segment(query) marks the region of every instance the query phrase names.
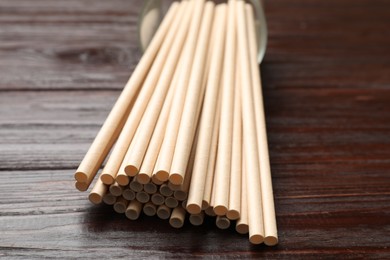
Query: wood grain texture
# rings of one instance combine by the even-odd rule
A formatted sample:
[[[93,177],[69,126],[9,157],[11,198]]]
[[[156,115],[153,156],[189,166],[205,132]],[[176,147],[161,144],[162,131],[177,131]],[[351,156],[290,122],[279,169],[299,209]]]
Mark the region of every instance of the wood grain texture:
[[[212,219],[207,217],[202,227],[193,227],[187,222],[182,230],[172,229],[166,221],[143,216],[137,221],[130,221],[107,206],[92,206],[87,200],[87,193],[80,193],[73,188],[73,173],[109,112],[140,56],[136,36],[136,20],[143,1],[72,0],[68,1],[36,0],[0,0],[0,258],[15,259],[54,257],[75,258],[117,258],[121,257],[144,258],[236,258],[323,259],[390,258],[390,72],[390,2],[385,0],[279,0],[265,1],[269,28],[269,43],[262,69],[267,124],[280,244],[274,248],[249,245],[247,237],[236,234],[233,228],[226,230],[217,229]]]

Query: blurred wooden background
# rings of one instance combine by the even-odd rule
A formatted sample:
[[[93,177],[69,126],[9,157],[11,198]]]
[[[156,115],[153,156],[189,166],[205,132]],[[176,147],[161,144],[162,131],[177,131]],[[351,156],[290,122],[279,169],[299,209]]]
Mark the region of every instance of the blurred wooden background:
[[[148,217],[132,222],[105,206],[92,206],[87,200],[87,193],[80,193],[73,188],[73,174],[140,57],[136,33],[137,18],[143,1],[123,0],[0,0],[0,257],[8,258],[79,257],[107,258],[111,257],[156,258],[222,257],[231,258],[246,257],[331,259],[338,258],[390,258],[390,0],[266,0],[266,11],[269,27],[269,43],[266,56],[261,68],[263,80],[280,245],[273,248],[250,245],[246,236],[240,236],[232,230],[218,230],[210,219],[201,227],[193,227],[188,224],[181,230],[172,229],[167,222]]]

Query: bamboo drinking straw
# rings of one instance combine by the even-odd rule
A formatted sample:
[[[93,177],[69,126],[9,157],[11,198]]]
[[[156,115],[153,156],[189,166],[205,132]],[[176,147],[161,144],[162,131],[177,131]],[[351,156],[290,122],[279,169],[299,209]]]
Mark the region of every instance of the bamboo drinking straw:
[[[173,209],[172,214],[169,221],[170,225],[175,228],[181,228],[184,224],[186,212],[181,206]]]
[[[169,197],[165,198],[165,205],[170,208],[176,208],[179,204],[178,200],[173,197]]]
[[[128,188],[126,188],[125,190],[124,188],[122,195],[125,199],[130,201],[135,199],[135,192]]]
[[[106,185],[99,179],[98,179],[95,184],[93,188],[88,197],[90,201],[94,204],[99,204],[102,202],[103,196],[107,193],[108,189],[107,185]]]
[[[134,200],[130,202],[127,208],[125,213],[126,217],[132,220],[134,220],[138,219],[139,216],[142,208],[142,204],[136,200]]]
[[[202,96],[202,80],[205,72],[204,68],[206,67],[206,57],[209,44],[208,44],[213,21],[214,9],[215,4],[211,2],[207,2],[204,11],[200,30],[193,64],[188,88],[181,120],[173,158],[171,168],[169,179],[173,184],[182,184],[185,176],[193,142],[195,137],[197,116],[199,108],[199,100]]]
[[[243,152],[242,157],[242,178],[241,185],[242,189],[241,196],[241,211],[240,218],[237,220],[236,225],[236,231],[241,234],[247,234],[249,231],[248,223],[248,219],[247,194],[247,179],[246,175],[247,175],[245,167],[246,163],[245,162],[245,155]]]
[[[171,214],[171,209],[165,205],[160,205],[157,210],[157,215],[160,219],[164,219],[164,220],[169,218]]]
[[[137,181],[137,177],[134,177],[132,181],[131,181],[129,185],[130,189],[134,191],[135,192],[139,192],[143,190],[144,186],[145,185],[143,185]]]
[[[175,16],[177,16],[179,4],[172,4],[169,10],[157,32],[133,73],[122,92],[106,120],[78,168],[74,176],[77,181],[85,183],[89,186],[120,132],[124,123],[126,117],[129,112],[132,101],[136,95],[158,52]]]
[[[215,168],[217,157],[218,140],[219,134],[219,128],[221,109],[221,93],[219,93],[216,114],[214,122],[212,138],[210,150],[210,155],[208,164],[207,168],[207,172],[205,185],[203,197],[202,202],[202,210],[204,210],[210,206],[213,188],[214,186],[214,179],[216,167]]]
[[[190,157],[189,162],[187,166],[186,172],[183,183],[178,191],[174,191],[174,198],[175,198],[179,201],[183,201],[187,199],[190,185],[192,178],[192,174],[195,157],[197,144],[199,135],[199,131],[197,129],[196,131],[195,138],[193,143],[192,145]],[[198,115],[199,117],[201,104],[202,99],[199,99],[198,104],[199,109],[197,117]],[[196,124],[197,126],[197,121]]]
[[[255,111],[259,153],[260,168],[261,176],[260,174],[261,182],[262,200],[264,221],[265,225],[264,226],[265,233],[264,244],[271,246],[276,245],[278,242],[277,228],[276,223],[274,202],[270,167],[269,154],[267,140],[266,125],[265,121],[263,99],[259,68],[256,60],[257,48],[255,25],[252,6],[246,5],[246,11],[250,57],[252,77],[252,86]]]
[[[138,173],[145,154],[159,115],[158,111],[162,109],[166,95],[171,84],[172,79],[185,42],[188,29],[188,25],[190,21],[190,17],[181,20],[180,27],[178,32],[174,36],[175,39],[167,57],[156,87],[138,128],[140,134],[137,139],[133,140],[135,143],[134,149],[130,151],[131,155],[128,159],[125,171],[129,176],[134,176]],[[190,16],[190,13],[185,14]]]
[[[103,202],[108,205],[114,205],[117,199],[117,197],[109,193],[106,193],[103,197]]]
[[[150,182],[144,185],[144,191],[148,193],[148,194],[152,194],[156,193],[158,188],[157,187],[154,183]]]
[[[192,19],[183,54],[183,60],[179,81],[180,86],[175,94],[164,138],[153,174],[161,181],[166,181],[168,180],[174,153],[175,146],[181,118],[191,70],[198,36],[199,29],[203,12],[204,0],[195,0],[195,5]]]
[[[209,72],[205,72],[208,74],[208,78],[205,96],[202,110],[202,114],[200,124],[199,136],[194,166],[192,174],[193,174],[187,206],[187,211],[192,214],[199,214],[201,211],[202,202],[206,180],[207,170],[210,155],[213,132],[214,122],[216,119],[216,114],[221,72],[223,56],[225,32],[226,12],[226,4],[221,4],[216,7],[214,22],[213,26],[218,28],[218,30],[213,29],[212,32],[216,33],[214,45],[209,47],[212,51],[211,53],[212,57]]]
[[[132,145],[132,149],[129,150],[130,143],[141,139],[144,129],[142,123],[144,120],[146,111],[148,111],[153,103],[153,98],[160,85],[156,82],[161,82],[161,80],[164,76],[164,72],[172,66],[167,59],[172,51],[176,52],[175,46],[176,38],[175,38],[182,23],[182,16],[186,14],[183,10],[187,7],[184,1],[182,6],[180,6],[178,17],[173,22],[169,31],[146,78],[142,88],[128,117],[125,125],[121,133],[109,159],[101,175],[102,180],[106,183],[113,180],[121,165],[124,160],[125,155],[137,147],[136,145]],[[137,133],[137,139],[133,138],[136,131],[138,126],[138,131],[142,130],[141,133]]]
[[[152,216],[156,215],[156,211],[157,211],[156,207],[157,206],[152,203],[153,202],[149,202],[147,203],[143,206],[143,210],[144,214],[148,216]]]
[[[243,1],[237,1],[236,9],[237,19],[237,29],[238,49],[240,58],[239,62],[241,67],[242,97],[243,133],[244,148],[246,159],[247,184],[248,196],[249,235],[250,242],[254,244],[261,244],[264,240],[264,233],[263,214],[261,204],[262,199],[261,192],[259,161],[257,142],[255,114],[254,109],[249,56],[247,32],[245,16],[245,7]]]
[[[169,188],[167,184],[162,184],[159,189],[160,193],[164,196],[168,197],[173,195],[173,191]]]
[[[114,183],[110,185],[109,189],[110,193],[117,197],[122,195],[123,191],[123,186],[121,186],[116,182],[114,182]]]
[[[229,219],[227,217],[223,216],[217,216],[216,219],[216,226],[221,229],[225,229],[229,228],[231,223]]]
[[[178,84],[178,79],[181,66],[181,62],[181,60],[176,68],[175,74],[170,87],[156,126],[149,144],[138,175],[137,176],[140,183],[144,184],[148,183],[151,179],[153,171],[163,140],[170,112],[174,94]]]
[[[236,220],[240,217],[241,207],[241,190],[242,154],[242,128],[241,105],[241,91],[240,72],[239,74],[240,67],[238,62],[236,62],[236,73],[235,86],[234,107],[233,130],[232,150],[231,173],[229,199],[229,204],[228,211],[226,215],[230,220]],[[238,54],[236,59],[238,61]]]
[[[89,186],[89,184],[88,183],[80,182],[76,181],[75,184],[76,189],[82,192],[87,191]]]
[[[128,205],[129,201],[122,197],[118,197],[113,207],[115,212],[119,213],[122,214],[120,213],[125,213],[126,209]]]
[[[143,204],[149,202],[150,198],[150,195],[144,191],[139,191],[141,192],[137,192],[136,195],[136,200]]]
[[[215,180],[216,184],[215,188],[215,201],[214,210],[217,215],[226,215],[229,203],[229,196],[231,165],[232,142],[233,126],[234,89],[235,70],[236,48],[236,17],[235,13],[236,5],[236,0],[228,0],[228,13],[227,28],[224,66],[223,71],[223,84],[222,89],[221,112],[220,125],[217,160],[215,175]]]
[[[191,214],[189,218],[190,223],[195,226],[199,226],[203,224],[204,218],[204,212],[202,211],[201,213],[197,214]]]
[[[164,184],[164,181],[161,181],[157,179],[155,175],[152,175],[152,182],[157,185],[161,185]]]
[[[151,198],[152,203],[158,206],[163,205],[165,201],[165,200],[164,196],[159,193],[156,193],[152,195]]]

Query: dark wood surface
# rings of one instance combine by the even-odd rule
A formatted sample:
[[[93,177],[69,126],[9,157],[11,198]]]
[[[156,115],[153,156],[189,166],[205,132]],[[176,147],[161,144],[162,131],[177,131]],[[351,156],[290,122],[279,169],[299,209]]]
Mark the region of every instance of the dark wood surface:
[[[131,222],[107,206],[92,206],[87,200],[87,194],[76,191],[73,186],[73,173],[92,141],[141,55],[137,46],[136,25],[142,1],[120,0],[33,0],[0,0],[0,258],[17,258],[72,257],[104,259],[113,257],[152,258],[179,258],[200,257],[231,258],[246,257],[330,259],[339,258],[390,258],[390,0],[270,0],[265,2],[269,28],[269,43],[266,56],[261,68],[263,81],[280,244],[274,248],[250,245],[246,236],[237,235],[233,230],[218,230],[210,219],[201,227],[193,227],[188,224],[181,230],[172,229],[167,222],[147,217]]]

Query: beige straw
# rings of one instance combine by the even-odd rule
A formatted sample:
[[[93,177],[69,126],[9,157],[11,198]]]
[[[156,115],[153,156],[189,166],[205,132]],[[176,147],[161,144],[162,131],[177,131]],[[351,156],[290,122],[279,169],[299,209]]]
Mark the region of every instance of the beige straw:
[[[117,197],[122,195],[124,187],[119,185],[117,182],[114,182],[114,183],[110,185],[109,189],[110,193]]]
[[[225,215],[228,209],[229,201],[230,176],[231,170],[232,143],[233,125],[234,93],[236,49],[236,24],[235,11],[236,1],[232,0],[228,0],[228,7],[227,30],[225,45],[225,55],[223,73],[222,100],[221,101],[221,112],[219,135],[217,162],[214,180],[216,182],[215,189],[214,211],[218,215]]]
[[[117,199],[117,197],[109,193],[106,193],[103,197],[103,202],[108,205],[114,205]]]
[[[88,190],[89,185],[88,183],[80,182],[76,181],[75,184],[75,188],[80,191],[83,192]]]
[[[177,228],[181,228],[184,224],[186,212],[182,207],[177,207],[173,209],[169,222],[172,227]]]
[[[242,157],[242,179],[241,184],[242,188],[241,199],[241,214],[239,219],[237,220],[236,225],[236,231],[241,234],[247,234],[249,231],[248,219],[247,194],[247,182],[246,175],[247,175],[245,167],[246,163],[245,162],[245,155],[243,152]]]
[[[178,200],[173,197],[169,197],[165,198],[165,205],[170,208],[176,208],[179,204]]]
[[[213,192],[215,172],[216,169],[215,164],[216,166],[217,154],[218,143],[219,131],[219,127],[221,111],[221,94],[220,92],[218,99],[216,114],[214,122],[212,138],[212,142],[211,142],[209,162],[208,162],[206,179],[203,197],[202,202],[202,210],[204,210],[208,208],[211,204],[211,200]]]
[[[170,218],[171,213],[171,209],[165,205],[160,205],[157,210],[157,216],[161,219],[165,219],[163,220]]]
[[[159,193],[156,193],[152,195],[151,198],[151,202],[156,205],[159,206],[164,204],[165,200],[164,196]]]
[[[177,86],[181,64],[180,60],[176,69],[175,74],[170,87],[165,101],[162,110],[160,114],[155,128],[144,158],[138,175],[138,179],[140,183],[144,184],[148,183],[151,179],[153,171],[163,140],[167,124],[171,110],[171,106],[173,101],[173,97]]]
[[[192,15],[192,19],[185,47],[182,55],[183,59],[179,81],[180,88],[178,88],[175,94],[164,138],[156,164],[153,175],[161,181],[166,181],[168,180],[174,153],[178,133],[187,90],[189,83],[190,74],[193,62],[200,24],[203,13],[204,0],[196,0],[193,14]]]
[[[164,184],[165,182],[158,180],[155,175],[152,175],[152,177],[151,181],[155,184],[159,186],[160,185]]]
[[[192,174],[195,157],[197,144],[198,141],[199,133],[197,129],[196,132],[194,142],[192,146],[191,151],[189,162],[187,166],[186,173],[184,179],[183,184],[181,184],[180,190],[174,191],[174,197],[179,201],[183,201],[187,199],[190,185],[192,178]],[[198,102],[199,107],[201,106],[201,102]],[[200,108],[197,115],[198,117],[200,113]]]
[[[129,201],[122,197],[118,197],[113,207],[115,212],[120,213],[120,214],[125,213],[126,209],[128,205]]]
[[[236,9],[237,19],[237,28],[238,50],[240,54],[241,79],[242,85],[242,104],[243,126],[243,138],[245,155],[247,178],[248,204],[249,228],[249,241],[254,244],[261,244],[264,240],[264,229],[263,212],[261,204],[262,200],[261,191],[259,160],[256,132],[256,125],[253,98],[250,66],[249,59],[248,40],[245,15],[245,7],[243,1],[237,1]]]
[[[148,193],[148,194],[152,194],[156,193],[158,189],[156,184],[155,184],[151,182],[150,182],[146,184],[144,184],[144,191]]]
[[[204,219],[204,215],[205,215],[203,211],[201,213],[197,214],[191,214],[189,218],[190,223],[195,226],[199,226],[203,224]]]
[[[182,184],[184,180],[187,171],[187,167],[190,157],[192,145],[194,141],[197,125],[199,106],[199,100],[203,98],[202,83],[203,76],[205,72],[207,51],[209,46],[209,39],[212,26],[215,5],[211,2],[207,2],[204,11],[195,54],[188,88],[179,128],[178,136],[175,147],[174,156],[172,162],[169,179],[173,184]]]
[[[264,111],[263,99],[259,68],[256,57],[257,55],[257,47],[255,25],[252,6],[246,4],[246,9],[250,57],[251,70],[252,74],[252,86],[254,101],[258,142],[259,156],[261,177],[262,205],[263,205],[264,227],[265,234],[264,243],[270,246],[276,245],[278,242],[277,227],[276,222],[274,201],[273,194],[271,173],[270,168],[269,153],[268,149],[266,127]]]
[[[126,217],[132,220],[134,220],[138,219],[141,212],[142,206],[142,204],[136,200],[134,200],[130,202],[127,208],[125,213]]]
[[[122,92],[102,127],[79,166],[74,176],[77,181],[85,183],[89,186],[96,174],[98,170],[111,148],[118,136],[125,122],[125,118],[129,113],[132,102],[139,90],[158,52],[175,17],[178,13],[179,4],[172,4],[170,9],[168,12],[146,51]]]
[[[217,216],[216,219],[216,226],[221,229],[227,229],[229,228],[231,223],[229,219],[225,216]]]
[[[156,210],[156,205],[155,205],[151,202],[146,203],[143,207],[143,210],[144,214],[148,216],[152,216],[156,215],[157,209]]]
[[[160,110],[162,109],[165,99],[173,78],[176,66],[178,65],[178,61],[184,45],[189,25],[192,10],[190,10],[184,14],[184,18],[179,21],[180,26],[178,31],[172,35],[174,39],[168,55],[165,62],[153,94],[143,116],[137,131],[140,131],[139,136],[131,142],[135,142],[134,148],[130,151],[131,155],[129,156],[125,170],[126,174],[130,176],[134,176],[138,173],[152,135],[158,119]]]
[[[160,193],[164,196],[168,197],[173,195],[173,191],[169,188],[168,184],[162,184],[159,189]]]
[[[139,192],[143,190],[144,186],[145,185],[143,185],[137,181],[137,177],[134,177],[132,181],[131,181],[129,185],[130,189],[134,191],[135,192]]]
[[[136,200],[143,204],[149,202],[150,198],[150,195],[144,191],[139,191],[141,192],[137,192],[136,195]]]
[[[135,192],[128,188],[127,188],[123,190],[122,196],[126,199],[130,201],[135,199]]]
[[[113,180],[121,165],[132,141],[137,128],[137,127],[142,129],[142,125],[139,126],[145,112],[150,105],[152,95],[156,89],[156,84],[162,73],[162,69],[169,65],[166,62],[169,51],[172,50],[172,44],[175,39],[175,36],[180,25],[183,16],[187,7],[186,2],[182,3],[179,8],[177,17],[175,18],[158,54],[149,72],[145,81],[126,122],[110,157],[102,172],[101,176],[102,180],[106,183]],[[137,139],[141,138],[137,135]]]
[[[189,192],[189,197],[186,210],[192,214],[199,214],[201,210],[203,196],[205,191],[206,179],[208,171],[207,169],[212,156],[214,155],[210,153],[214,150],[211,148],[214,130],[209,130],[216,126],[214,122],[217,118],[216,114],[217,109],[219,87],[223,56],[225,32],[226,12],[226,4],[221,4],[216,7],[215,15],[213,25],[213,36],[216,32],[214,45],[209,47],[212,49],[210,65],[210,69],[208,73],[208,79],[202,111],[199,133],[200,136],[198,142],[193,170],[193,175]]]
[[[98,179],[95,184],[89,195],[89,200],[94,204],[98,204],[102,203],[103,197],[107,192],[108,191],[108,187],[99,179]]]
[[[231,172],[229,199],[229,204],[228,211],[226,215],[230,220],[236,220],[240,217],[241,205],[241,182],[242,160],[242,126],[241,103],[241,88],[240,75],[239,71],[240,69],[239,62],[236,62],[236,73],[234,105],[233,133],[232,151]],[[238,61],[238,55],[237,58]]]

